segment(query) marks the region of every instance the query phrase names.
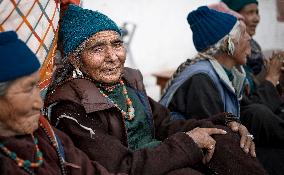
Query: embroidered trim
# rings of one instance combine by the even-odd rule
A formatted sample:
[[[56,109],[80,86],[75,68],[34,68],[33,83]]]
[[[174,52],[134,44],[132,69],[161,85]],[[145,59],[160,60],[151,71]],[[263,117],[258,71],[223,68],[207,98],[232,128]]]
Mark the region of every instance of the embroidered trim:
[[[72,120],[77,123],[80,127],[90,132],[90,135],[92,139],[94,139],[93,136],[95,135],[95,131],[94,130],[79,123],[78,120],[70,116],[66,115],[60,115],[57,120],[57,121],[55,125],[57,128],[58,123],[59,125],[60,119],[66,118]]]

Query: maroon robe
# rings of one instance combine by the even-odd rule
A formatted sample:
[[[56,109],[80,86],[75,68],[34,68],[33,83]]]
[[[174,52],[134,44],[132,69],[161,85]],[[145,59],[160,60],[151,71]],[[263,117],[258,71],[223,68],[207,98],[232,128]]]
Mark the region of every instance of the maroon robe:
[[[81,168],[75,168],[71,166],[65,166],[67,171],[67,175],[92,175],[96,174],[103,175],[110,175],[107,170],[97,163],[90,161],[88,157],[81,151],[75,147],[69,137],[63,133],[56,129],[54,131],[61,141],[64,148],[65,156],[65,160],[70,163],[75,164]],[[39,168],[30,168],[35,174],[50,175],[60,175],[61,173],[59,158],[54,147],[53,148],[50,141],[45,133],[41,127],[34,132],[34,136],[38,138],[38,145],[40,150],[43,154],[43,158],[44,162]],[[29,160],[32,162],[37,162],[35,145],[31,135],[20,135],[22,136],[6,137],[0,137],[0,142],[4,144],[10,151],[16,152],[17,156],[25,160]],[[28,173],[17,165],[16,162],[4,154],[2,150],[0,150],[0,169],[1,175],[27,175]]]

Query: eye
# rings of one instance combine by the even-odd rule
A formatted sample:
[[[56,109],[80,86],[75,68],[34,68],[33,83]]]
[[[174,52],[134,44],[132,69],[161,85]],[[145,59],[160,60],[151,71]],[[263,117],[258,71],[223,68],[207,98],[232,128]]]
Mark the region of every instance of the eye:
[[[92,51],[98,53],[103,51],[105,49],[101,46],[96,46],[92,48]]]
[[[118,42],[114,42],[113,45],[115,48],[119,48],[123,46],[123,42],[121,41],[116,41]]]

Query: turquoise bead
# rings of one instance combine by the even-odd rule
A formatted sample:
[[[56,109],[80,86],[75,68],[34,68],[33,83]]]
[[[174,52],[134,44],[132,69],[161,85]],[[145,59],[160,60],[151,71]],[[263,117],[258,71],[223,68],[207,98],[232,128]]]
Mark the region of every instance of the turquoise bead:
[[[39,151],[36,153],[37,157],[42,157],[43,155],[44,154],[40,151]]]
[[[29,160],[25,160],[23,164],[24,167],[30,167],[31,166],[31,162]]]
[[[10,156],[13,160],[16,160],[17,156],[18,155],[14,152],[12,152],[11,151]]]

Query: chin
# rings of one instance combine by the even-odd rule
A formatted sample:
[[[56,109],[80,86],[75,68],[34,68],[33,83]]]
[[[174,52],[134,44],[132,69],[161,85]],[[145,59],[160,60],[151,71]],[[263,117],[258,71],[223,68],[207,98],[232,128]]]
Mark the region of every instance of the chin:
[[[251,37],[255,35],[256,31],[255,33],[255,30],[251,30],[249,33],[249,34]]]
[[[110,83],[114,83],[119,82],[120,79],[122,75],[121,73],[118,73],[114,75],[108,75],[101,77],[101,82],[109,84]]]
[[[117,77],[113,78],[109,78],[102,80],[102,82],[108,84],[112,83],[116,83],[119,82],[120,78],[121,77]]]

